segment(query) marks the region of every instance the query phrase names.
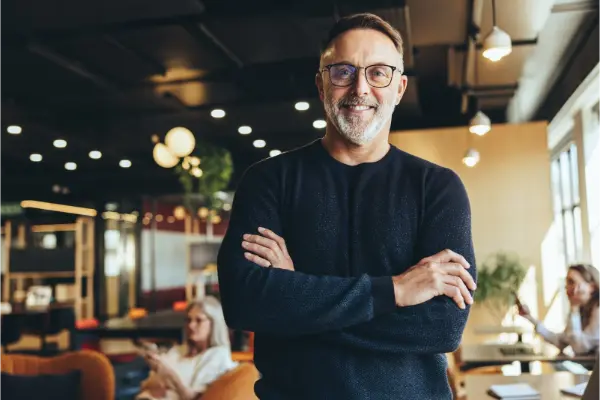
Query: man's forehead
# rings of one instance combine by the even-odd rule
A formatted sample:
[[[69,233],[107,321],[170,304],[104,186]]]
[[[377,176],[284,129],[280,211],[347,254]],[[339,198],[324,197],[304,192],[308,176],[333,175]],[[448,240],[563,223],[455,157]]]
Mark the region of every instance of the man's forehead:
[[[326,50],[322,53],[321,60],[321,65],[333,62],[341,62],[345,61],[350,62],[357,58],[362,59],[354,61],[375,62],[384,62],[396,64],[399,54],[393,42],[388,36],[381,32],[370,29],[355,29],[343,33],[333,40]]]

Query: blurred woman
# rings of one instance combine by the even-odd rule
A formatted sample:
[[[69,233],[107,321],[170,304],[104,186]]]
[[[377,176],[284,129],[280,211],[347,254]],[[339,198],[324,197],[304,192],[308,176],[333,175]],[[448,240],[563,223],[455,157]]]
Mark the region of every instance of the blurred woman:
[[[232,361],[228,329],[224,319],[220,303],[213,297],[208,297],[202,302],[191,303],[186,309],[185,343],[174,347],[164,354],[153,351],[146,352],[145,357],[152,371],[149,378],[141,384],[142,393],[138,394],[137,399],[199,400],[208,386],[222,375],[237,366],[236,362]]]
[[[566,282],[566,292],[571,308],[565,330],[561,333],[552,332],[532,316],[527,305],[519,304],[519,314],[534,324],[538,334],[562,351],[570,346],[576,355],[587,355],[597,350],[600,338],[599,317],[599,274],[597,269],[590,265],[580,264],[569,267]]]

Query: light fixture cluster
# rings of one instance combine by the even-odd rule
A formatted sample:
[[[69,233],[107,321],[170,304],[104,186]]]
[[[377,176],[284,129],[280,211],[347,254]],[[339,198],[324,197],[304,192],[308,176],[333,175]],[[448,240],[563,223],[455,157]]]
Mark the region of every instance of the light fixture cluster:
[[[183,159],[182,165],[186,170],[190,170],[191,174],[197,177],[201,177],[202,171],[197,167],[200,163],[200,159],[196,157],[188,157],[194,150],[196,143],[195,137],[191,131],[184,127],[175,127],[168,131],[166,135],[164,144],[158,141],[158,138],[154,138],[156,143],[153,150],[153,158],[158,165],[164,168],[173,168]]]
[[[469,126],[469,133],[479,136],[483,136],[488,133],[491,129],[491,121],[489,117],[481,111],[478,111],[471,120]],[[465,154],[462,161],[466,166],[471,168],[478,164],[480,160],[480,155],[478,151],[474,148],[470,147]]]
[[[21,134],[23,130],[21,126],[15,125],[11,125],[7,127],[7,133],[13,135],[17,135]],[[64,139],[55,139],[53,142],[53,146],[58,149],[63,149],[67,147],[67,141]],[[38,163],[43,161],[43,156],[39,153],[32,153],[29,157],[30,161],[33,162]],[[93,150],[88,153],[90,158],[96,160],[102,158],[102,153],[97,150]],[[125,159],[119,160],[119,166],[123,168],[130,168],[132,164],[131,160]],[[73,171],[77,169],[77,164],[71,161],[64,164],[64,168],[69,171]]]

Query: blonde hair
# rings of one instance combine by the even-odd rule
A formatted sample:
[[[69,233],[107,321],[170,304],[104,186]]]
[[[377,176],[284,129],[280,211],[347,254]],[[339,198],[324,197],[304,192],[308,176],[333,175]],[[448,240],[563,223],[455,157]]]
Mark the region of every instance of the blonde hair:
[[[221,304],[218,299],[212,296],[208,296],[200,301],[195,301],[188,304],[185,311],[186,315],[194,308],[198,308],[211,320],[211,328],[208,346],[210,347],[219,346],[230,348],[229,330],[224,318]]]

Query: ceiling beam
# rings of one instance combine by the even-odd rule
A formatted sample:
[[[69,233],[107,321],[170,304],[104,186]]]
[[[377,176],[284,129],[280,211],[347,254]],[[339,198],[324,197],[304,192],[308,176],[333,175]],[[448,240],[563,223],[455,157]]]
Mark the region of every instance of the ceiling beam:
[[[512,47],[529,46],[533,46],[537,44],[538,40],[539,39],[535,38],[533,39],[524,39],[512,40]],[[464,43],[465,44],[454,45],[452,46],[455,50],[459,52],[463,52],[467,51],[467,48],[468,44]],[[477,50],[479,50],[483,49],[483,43],[477,43],[476,46]]]
[[[591,11],[598,10],[599,4],[597,0],[588,1],[582,1],[559,3],[554,5],[551,10],[551,13],[576,12],[587,11]]]
[[[236,54],[232,51],[211,32],[204,24],[200,23],[187,23],[182,26],[195,40],[202,42],[208,39],[209,42],[216,48],[231,62],[238,68],[242,68],[244,64]]]
[[[108,91],[117,91],[118,89],[114,83],[103,77],[87,69],[78,61],[70,59],[39,43],[31,42],[27,45],[27,49],[31,52],[46,59],[63,68],[71,72],[92,82],[97,86]]]
[[[121,41],[114,37],[113,35],[106,34],[102,36],[104,40],[120,50],[139,60],[151,69],[152,73],[164,76],[166,75],[166,68],[161,64],[147,55],[138,50],[126,45]]]

